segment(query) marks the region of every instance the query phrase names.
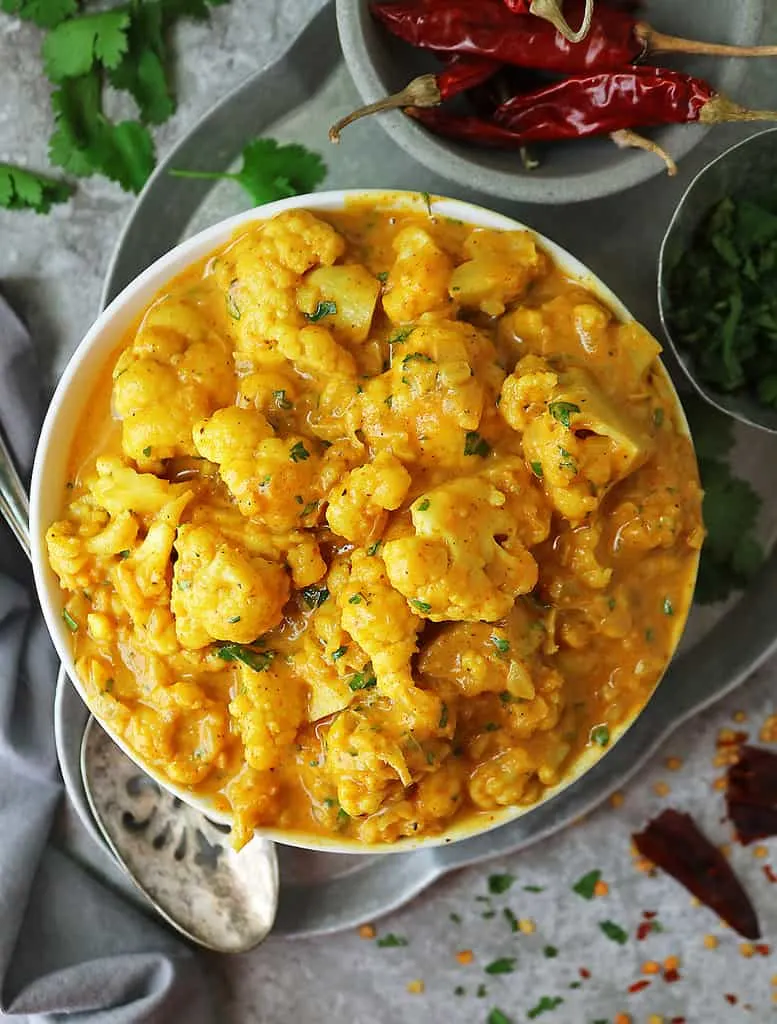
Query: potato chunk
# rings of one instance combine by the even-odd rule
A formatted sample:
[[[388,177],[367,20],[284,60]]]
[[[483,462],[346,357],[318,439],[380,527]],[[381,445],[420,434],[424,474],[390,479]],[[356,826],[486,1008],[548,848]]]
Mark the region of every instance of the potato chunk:
[[[340,265],[320,267],[309,272],[297,292],[297,300],[300,310],[309,315],[314,314],[321,302],[333,303],[335,309],[325,317],[324,325],[331,330],[338,341],[355,344],[363,343],[368,337],[380,289],[380,282],[361,264]]]

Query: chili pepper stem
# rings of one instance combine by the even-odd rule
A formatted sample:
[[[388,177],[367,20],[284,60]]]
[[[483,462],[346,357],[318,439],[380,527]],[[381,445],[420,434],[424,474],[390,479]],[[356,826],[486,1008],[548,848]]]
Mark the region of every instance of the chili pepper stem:
[[[635,28],[635,35],[642,43],[648,53],[668,53],[673,52],[717,56],[746,58],[759,57],[777,57],[777,46],[758,46],[748,47],[704,42],[663,34],[644,22],[639,22]]]
[[[576,32],[572,30],[562,13],[559,4],[559,0],[532,0],[529,11],[534,15],[550,22],[564,38],[573,43],[579,43],[586,39],[590,31],[593,17],[594,0],[586,0],[586,4],[582,24]]]
[[[329,138],[332,143],[339,143],[342,130],[355,121],[372,114],[394,109],[408,107],[433,107],[440,104],[442,97],[434,74],[425,74],[414,79],[401,91],[370,104],[358,108],[335,123],[329,130]]]
[[[668,175],[674,177],[677,173],[677,165],[671,156],[655,142],[633,131],[624,129],[610,133],[610,139],[620,148],[637,148],[654,154],[664,161]]]
[[[721,95],[716,95],[702,107],[699,118],[700,123],[711,125],[728,122],[777,121],[777,111],[767,110],[750,110]]]

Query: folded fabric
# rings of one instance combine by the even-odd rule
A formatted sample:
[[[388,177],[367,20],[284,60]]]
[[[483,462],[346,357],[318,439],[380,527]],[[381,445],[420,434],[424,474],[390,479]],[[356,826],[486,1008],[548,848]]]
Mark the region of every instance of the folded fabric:
[[[209,1024],[216,1019],[215,999],[201,963],[186,945],[55,846],[51,827],[63,794],[54,745],[53,714],[57,661],[38,609],[30,573],[8,527],[0,521],[0,922],[0,1007],[6,1013],[31,1022],[64,1020],[94,1024]],[[29,473],[41,418],[40,374],[31,340],[23,326],[0,295],[0,424],[19,467]]]

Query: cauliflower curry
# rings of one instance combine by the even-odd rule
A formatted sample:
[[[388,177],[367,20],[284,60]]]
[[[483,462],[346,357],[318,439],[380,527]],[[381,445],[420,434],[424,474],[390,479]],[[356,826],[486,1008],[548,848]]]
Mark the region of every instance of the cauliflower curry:
[[[61,582],[80,677],[93,711],[159,774],[234,813],[238,844],[258,826],[375,844],[447,830],[453,822],[477,829],[506,807],[533,804],[571,773],[581,753],[603,750],[648,699],[674,649],[688,610],[702,535],[698,470],[653,338],[635,322],[620,323],[593,293],[563,275],[529,232],[484,230],[430,214],[422,204],[384,205],[371,196],[338,213],[287,212],[244,229],[230,244],[168,284],[124,341],[80,426],[61,517],[47,532],[49,559]]]

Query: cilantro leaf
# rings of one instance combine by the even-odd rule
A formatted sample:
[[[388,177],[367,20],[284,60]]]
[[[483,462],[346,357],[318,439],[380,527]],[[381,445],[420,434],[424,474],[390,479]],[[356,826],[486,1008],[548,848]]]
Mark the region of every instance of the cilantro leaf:
[[[78,176],[87,176],[100,173],[117,182],[127,191],[139,192],[154,167],[154,150],[153,141],[147,129],[137,122],[126,121],[116,125],[109,121],[102,111],[100,75],[94,70],[88,74],[64,81],[51,97],[57,127],[49,142],[49,157],[52,163]]]
[[[487,1024],[512,1024],[511,1019],[498,1008],[493,1008],[490,1012],[487,1020]]]
[[[299,144],[279,145],[275,139],[261,138],[249,143],[244,149],[242,155],[242,167],[235,173],[171,170],[172,175],[184,178],[223,179],[234,180],[245,189],[257,205],[315,190],[326,176],[326,167],[321,157],[316,153]]]
[[[127,48],[119,64],[109,71],[109,81],[114,88],[129,92],[136,102],[142,121],[153,124],[161,124],[173,114],[176,108],[175,99],[168,81],[166,70],[171,58],[164,35],[167,24],[163,2],[139,2],[135,0],[129,7],[129,23],[127,33]]]
[[[128,47],[127,34],[130,18],[126,10],[113,10],[71,18],[58,24],[45,38],[42,50],[46,74],[54,82],[60,82],[67,78],[77,77],[87,74],[98,62],[108,69],[117,67]]]
[[[488,877],[488,884],[489,892],[496,895],[502,894],[510,889],[515,881],[515,876],[508,873],[502,874],[494,874]]]
[[[502,957],[491,962],[484,968],[485,972],[492,975],[512,973],[515,971],[516,957]]]
[[[76,0],[0,0],[0,10],[8,14],[33,23],[42,28],[52,29],[64,20],[77,12],[77,5]]]
[[[601,870],[594,870],[581,877],[572,887],[572,891],[587,900],[592,900],[595,894],[595,886],[601,878]]]
[[[0,163],[0,207],[12,210],[29,209],[39,213],[47,213],[53,204],[67,201],[72,192],[71,186],[64,182],[53,180],[28,170],[8,164]]]
[[[275,657],[276,652],[272,650],[258,651],[237,643],[228,643],[218,648],[217,654],[220,659],[230,662],[239,661],[257,672],[267,671]]]
[[[628,935],[625,930],[615,923],[608,920],[599,923],[599,926],[604,935],[614,942],[623,945],[628,941]]]

